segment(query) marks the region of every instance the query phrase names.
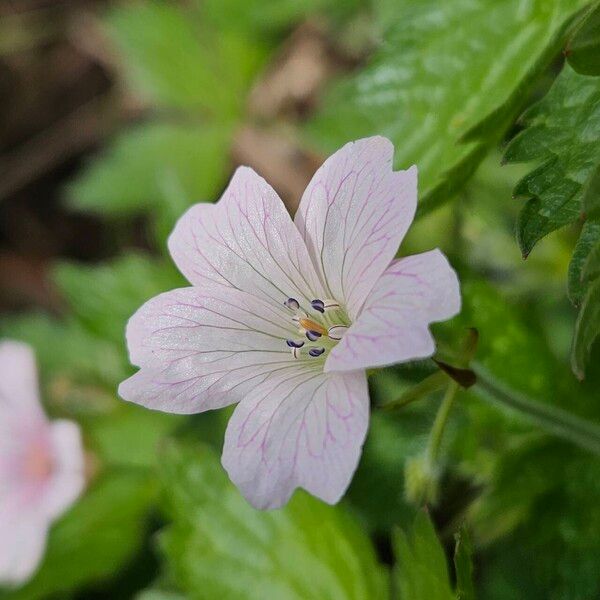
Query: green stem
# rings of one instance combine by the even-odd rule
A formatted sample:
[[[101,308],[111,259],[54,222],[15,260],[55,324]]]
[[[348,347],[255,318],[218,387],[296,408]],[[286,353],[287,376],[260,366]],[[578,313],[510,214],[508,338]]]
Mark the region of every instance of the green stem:
[[[398,398],[381,406],[381,409],[388,411],[399,409],[419,399],[442,389],[447,383],[449,378],[443,371],[439,370],[430,375],[420,382],[411,387]]]
[[[427,456],[430,463],[435,464],[437,460],[446,423],[457,393],[459,388],[459,384],[452,380],[448,385],[446,392],[436,415],[430,434],[427,450]]]
[[[510,409],[517,412],[531,422],[536,424],[547,432],[553,434],[597,455],[600,455],[600,426],[596,425],[554,406],[532,400],[524,395],[509,388],[500,382],[481,365],[474,362],[471,367],[477,376],[477,383],[474,387],[481,397],[498,406]]]

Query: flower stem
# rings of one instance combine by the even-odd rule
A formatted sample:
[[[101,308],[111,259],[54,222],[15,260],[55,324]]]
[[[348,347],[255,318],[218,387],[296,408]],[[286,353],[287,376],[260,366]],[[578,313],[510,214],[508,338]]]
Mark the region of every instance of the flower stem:
[[[451,409],[459,388],[459,384],[452,379],[448,384],[446,391],[435,418],[429,437],[426,453],[430,464],[436,464],[439,452],[444,431],[448,418]]]
[[[517,412],[546,431],[597,455],[600,455],[600,426],[594,423],[589,422],[557,407],[532,400],[524,395],[509,388],[500,382],[480,364],[472,363],[471,367],[477,375],[477,382],[474,388],[482,398],[494,404]]]
[[[407,390],[400,396],[394,400],[382,405],[381,409],[388,411],[399,409],[419,399],[442,389],[450,379],[443,371],[438,370]]]

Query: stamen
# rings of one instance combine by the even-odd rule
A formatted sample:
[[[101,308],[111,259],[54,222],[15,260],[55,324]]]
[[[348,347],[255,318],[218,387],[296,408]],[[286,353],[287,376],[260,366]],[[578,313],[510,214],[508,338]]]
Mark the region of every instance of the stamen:
[[[323,301],[319,299],[315,299],[311,301],[311,304],[312,308],[322,313],[324,313],[325,309],[325,306]]]
[[[291,339],[287,339],[286,342],[289,348],[300,348],[304,345],[304,341],[303,340],[297,341]]]
[[[341,325],[336,325],[329,328],[328,332],[328,336],[333,340],[337,341],[341,340],[343,336],[348,329],[348,327]]]
[[[316,322],[310,319],[306,318],[300,318],[298,322],[300,326],[307,331],[311,331],[319,333],[321,335],[327,335],[327,330],[323,326]]]
[[[298,310],[300,307],[299,302],[294,298],[289,297],[284,303],[284,307],[285,306],[289,309],[294,310]]]
[[[349,327],[341,324],[329,326],[331,322],[339,322],[336,316],[325,318],[326,323],[321,323],[321,315],[328,310],[337,310],[341,308],[339,303],[332,299],[314,299],[310,302],[311,308],[319,314],[312,313],[315,318],[311,318],[300,306],[300,303],[294,298],[290,297],[282,303],[291,311],[291,319],[297,328],[300,336],[304,335],[310,342],[315,342],[321,338],[328,338],[332,342],[322,340],[321,343],[326,343],[325,347],[313,346],[307,346],[307,354],[311,357],[316,358],[324,354],[327,348],[341,340]],[[295,359],[301,358],[302,350],[306,343],[305,339],[291,338],[285,340],[288,348]]]
[[[325,299],[323,302],[325,312],[327,310],[332,310],[339,309],[340,305],[336,300],[332,299]]]

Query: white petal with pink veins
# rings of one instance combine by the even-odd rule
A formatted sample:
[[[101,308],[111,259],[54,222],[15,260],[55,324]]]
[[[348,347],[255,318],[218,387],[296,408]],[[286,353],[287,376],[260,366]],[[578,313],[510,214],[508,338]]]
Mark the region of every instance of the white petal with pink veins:
[[[321,273],[327,288],[327,295],[345,304],[350,318],[354,319],[373,286],[393,258],[414,216],[417,199],[417,167],[404,171],[392,172],[393,146],[390,141],[382,137],[372,137],[349,143],[325,161],[313,178],[302,197],[295,221],[308,247],[314,264]]]
[[[322,164],[307,188],[293,222],[273,189],[251,169],[240,167],[217,205],[195,205],[180,219],[168,243],[177,266],[195,287],[167,292],[146,303],[128,322],[127,339],[131,362],[141,369],[119,386],[121,397],[153,409],[176,413],[193,413],[238,403],[227,430],[222,461],[231,478],[254,507],[265,508],[282,507],[298,486],[331,503],[337,502],[346,489],[357,465],[368,424],[369,407],[365,368],[430,356],[435,346],[428,327],[431,322],[447,318],[458,312],[460,301],[457,278],[439,251],[391,262],[417,210],[417,168],[393,172],[393,145],[385,138],[373,137],[348,144]]]
[[[445,257],[438,249],[394,261],[381,277],[367,299],[357,319],[328,357],[325,366],[325,371],[349,371],[387,365],[430,356],[435,352],[434,341],[428,327],[430,323],[449,319],[459,312],[461,303],[458,278]]]
[[[293,367],[272,375],[250,392],[238,406],[228,424],[222,461],[232,480],[256,508],[277,508],[286,503],[296,487],[302,487],[328,503],[336,503],[345,491],[357,466],[368,425],[369,403],[366,377],[364,372],[327,375],[315,370]]]
[[[239,401],[269,373],[290,365],[294,361],[284,340],[296,334],[289,312],[282,304],[267,303],[250,294],[216,284],[205,284],[201,287],[186,288],[164,293],[147,302],[131,319],[126,330],[131,361],[143,369],[120,385],[119,392],[122,397],[150,408],[179,413],[192,413],[224,406]]]
[[[262,178],[249,168],[242,167],[237,170],[223,196],[216,205],[199,204],[191,208],[179,221],[169,240],[169,249],[177,266],[192,284],[200,286],[215,282],[255,295],[278,306],[291,296],[305,303],[322,296],[322,286],[310,259],[306,246],[278,195]]]

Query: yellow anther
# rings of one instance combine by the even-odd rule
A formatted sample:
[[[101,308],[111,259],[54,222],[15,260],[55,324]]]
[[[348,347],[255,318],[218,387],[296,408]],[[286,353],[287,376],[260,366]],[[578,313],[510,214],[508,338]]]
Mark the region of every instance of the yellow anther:
[[[299,318],[299,324],[303,329],[317,332],[323,336],[328,336],[328,330],[321,325],[310,319],[306,318]]]

